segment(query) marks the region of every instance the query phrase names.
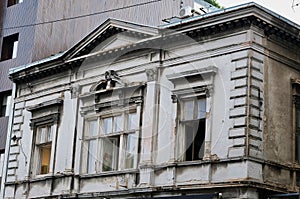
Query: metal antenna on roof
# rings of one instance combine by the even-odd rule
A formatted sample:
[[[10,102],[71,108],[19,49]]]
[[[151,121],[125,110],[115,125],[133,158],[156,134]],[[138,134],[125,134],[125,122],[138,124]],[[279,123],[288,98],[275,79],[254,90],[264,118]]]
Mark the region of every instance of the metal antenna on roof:
[[[295,12],[294,7],[299,6],[300,4],[300,3],[296,3],[295,5],[295,0],[293,0],[292,6],[291,6],[294,12]]]

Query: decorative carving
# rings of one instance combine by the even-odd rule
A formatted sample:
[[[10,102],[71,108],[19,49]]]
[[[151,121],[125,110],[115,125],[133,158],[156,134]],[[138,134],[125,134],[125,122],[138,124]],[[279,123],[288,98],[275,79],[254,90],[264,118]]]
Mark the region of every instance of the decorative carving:
[[[79,95],[79,86],[77,85],[72,87],[71,88],[71,98],[73,99],[78,97]]]
[[[178,102],[178,98],[177,95],[173,94],[172,96],[171,94],[172,103],[177,103]]]
[[[157,80],[157,68],[152,68],[154,69],[146,69],[147,81],[153,81]]]
[[[110,80],[119,80],[120,79],[117,73],[113,70],[109,70],[105,72],[105,78],[107,81]]]
[[[211,97],[213,92],[213,86],[212,85],[208,85],[206,88],[205,93],[206,93],[206,97]]]

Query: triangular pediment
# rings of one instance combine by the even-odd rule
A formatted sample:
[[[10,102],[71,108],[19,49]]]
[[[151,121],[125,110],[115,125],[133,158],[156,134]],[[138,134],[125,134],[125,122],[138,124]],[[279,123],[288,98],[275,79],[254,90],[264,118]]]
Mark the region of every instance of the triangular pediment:
[[[80,64],[86,57],[108,52],[108,51],[112,52],[113,50],[117,51],[122,48],[123,49],[128,46],[150,39],[160,34],[158,28],[144,25],[127,22],[115,19],[108,19],[85,37],[80,41],[69,49],[63,52],[35,62],[17,67],[10,71],[10,78],[15,79],[14,81],[28,81],[34,76],[45,74],[49,75],[54,74],[64,69],[66,66],[75,62],[75,64]],[[34,68],[40,68],[37,72]],[[27,70],[26,74],[24,71]]]
[[[103,23],[83,39],[71,48],[65,53],[65,60],[76,59],[77,57],[81,57],[90,53],[101,52],[110,50],[122,47],[128,45],[133,44],[142,40],[156,36],[158,32],[157,28],[126,22],[114,19],[109,19]]]

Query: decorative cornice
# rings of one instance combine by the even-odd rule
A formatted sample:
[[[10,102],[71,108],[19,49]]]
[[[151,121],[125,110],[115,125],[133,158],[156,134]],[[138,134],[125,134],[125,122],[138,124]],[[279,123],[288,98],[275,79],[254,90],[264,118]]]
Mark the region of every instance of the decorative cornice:
[[[167,31],[167,29],[161,29],[161,35],[147,39],[142,41],[106,51],[92,54],[88,54],[94,47],[106,39],[110,35],[125,31],[127,31],[121,28],[113,27],[102,33],[101,37],[96,37],[88,44],[84,44],[85,48],[72,55],[72,59],[64,59],[70,57],[68,54],[48,62],[44,62],[33,67],[25,68],[9,75],[14,82],[28,82],[36,78],[40,78],[55,74],[81,65],[84,60],[92,58],[96,61],[118,56],[123,55],[129,52],[137,52],[143,49],[163,49],[165,45],[170,45],[183,39],[189,37],[195,40],[203,40],[206,36],[210,37],[215,34],[237,29],[250,28],[254,26],[262,30],[266,37],[275,36],[280,40],[300,47],[300,28],[294,25],[285,20],[281,20],[277,17],[272,22],[270,19],[270,14],[256,5],[252,5],[246,8],[236,9],[235,11],[219,13],[205,18],[200,18],[191,22],[187,22],[179,25],[179,28],[171,28],[175,31]],[[75,54],[77,57],[74,58]]]
[[[58,106],[62,105],[63,101],[62,99],[56,99],[52,100],[40,103],[38,105],[30,106],[26,107],[28,111],[32,112],[36,111],[40,109],[44,109],[51,106]]]

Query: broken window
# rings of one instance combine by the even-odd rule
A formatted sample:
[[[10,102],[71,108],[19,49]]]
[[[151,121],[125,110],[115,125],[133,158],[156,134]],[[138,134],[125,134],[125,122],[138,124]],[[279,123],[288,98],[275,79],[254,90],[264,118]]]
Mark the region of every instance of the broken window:
[[[0,93],[0,117],[4,117],[9,116],[9,112],[11,97],[11,92],[2,92],[4,93]]]
[[[24,1],[22,0],[8,0],[7,7],[17,4],[21,3]]]
[[[4,61],[10,59],[16,58],[17,54],[18,45],[18,41],[19,33],[4,37],[3,40],[1,54],[1,61]]]
[[[200,98],[194,97],[196,98],[186,99],[182,100],[181,105],[182,114],[181,125],[182,131],[184,135],[182,137],[184,141],[182,144],[184,149],[183,158],[184,161],[190,161],[199,160],[203,159],[204,153],[205,126],[206,110],[206,98]]]
[[[135,168],[135,163],[137,160],[136,153],[137,155],[137,138],[138,134],[137,132],[139,128],[137,114],[136,112],[124,112],[119,114],[103,116],[98,119],[88,120],[86,122],[85,145],[83,153],[83,157],[87,157],[86,164],[84,168],[85,172],[89,173],[93,173],[111,171],[115,171],[125,169],[130,169]],[[100,127],[98,124],[99,121]]]

